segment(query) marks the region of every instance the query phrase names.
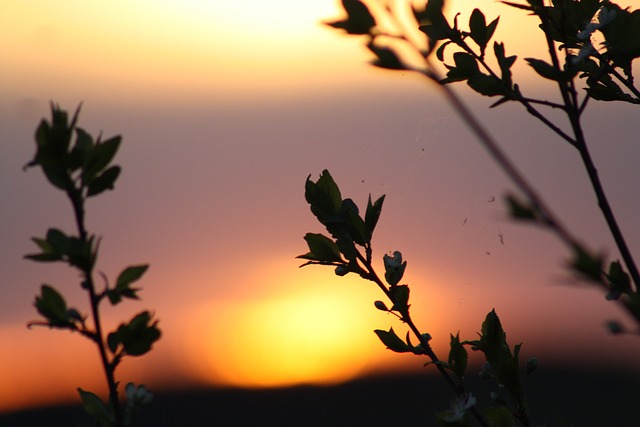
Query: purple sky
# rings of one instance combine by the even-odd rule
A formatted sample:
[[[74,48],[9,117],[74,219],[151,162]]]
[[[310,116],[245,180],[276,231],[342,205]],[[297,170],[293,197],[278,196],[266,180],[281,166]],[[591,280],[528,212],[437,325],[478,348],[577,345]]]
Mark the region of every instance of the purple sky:
[[[434,86],[411,75],[379,71],[363,63],[369,58],[360,44],[317,25],[317,21],[335,16],[337,9],[327,0],[321,15],[301,14],[288,34],[283,23],[272,39],[250,31],[253,14],[243,23],[228,9],[228,39],[196,25],[163,51],[150,40],[149,59],[142,56],[149,33],[130,33],[131,50],[117,51],[128,33],[97,37],[110,21],[97,19],[96,46],[84,46],[82,25],[64,27],[52,18],[34,15],[26,29],[4,30],[20,49],[0,48],[11,59],[0,84],[4,94],[0,102],[0,267],[4,283],[0,290],[0,341],[14,340],[16,357],[2,356],[0,366],[16,371],[24,360],[37,360],[43,371],[71,369],[62,343],[83,341],[58,331],[28,331],[23,325],[37,316],[31,303],[41,283],[55,284],[74,305],[85,307],[74,273],[62,266],[37,265],[21,258],[35,249],[29,237],[43,235],[50,226],[72,231],[71,212],[61,193],[49,187],[39,170],[21,171],[34,152],[33,133],[51,98],[70,111],[83,100],[80,125],[93,134],[124,135],[117,161],[124,169],[115,190],[89,203],[88,228],[104,237],[99,268],[112,278],[126,265],[147,262],[152,266],[143,283],[142,302],[129,303],[107,316],[114,325],[143,308],[154,308],[165,334],[155,350],[124,371],[148,381],[158,367],[168,374],[157,383],[201,380],[233,383],[234,372],[219,373],[222,363],[245,370],[247,363],[237,355],[255,348],[257,338],[300,322],[281,307],[323,300],[301,312],[323,329],[337,319],[365,319],[352,348],[317,362],[348,365],[341,379],[380,368],[421,367],[420,361],[387,353],[370,330],[402,326],[372,306],[380,296],[355,277],[346,281],[318,267],[299,270],[295,256],[307,251],[302,235],[320,231],[303,198],[304,180],[328,168],[346,195],[362,206],[369,195],[388,194],[373,245],[378,260],[388,251],[401,250],[409,264],[405,280],[412,285],[414,316],[433,336],[436,349],[444,349],[450,331],[473,339],[486,313],[495,307],[503,320],[512,344],[524,341],[525,355],[566,361],[578,357],[587,365],[597,358],[603,363],[631,364],[620,349],[638,345],[634,338],[610,337],[602,329],[606,319],[625,319],[622,312],[589,287],[572,284],[563,264],[569,254],[551,234],[509,221],[500,199],[511,187]],[[562,219],[593,247],[617,258],[575,152],[514,105],[488,110],[489,101],[470,94],[463,85],[457,88]],[[637,131],[637,109],[630,105],[591,103],[584,124],[602,178],[632,250],[639,253],[640,234],[636,214],[640,209]],[[258,370],[238,373],[245,384],[284,380],[285,375],[270,380]],[[157,11],[147,29],[156,28],[162,41],[171,17]],[[525,81],[523,86],[541,98],[552,87]],[[246,325],[249,314],[262,311],[273,318]],[[91,365],[68,380],[77,386],[95,367]],[[100,13],[81,7],[73,23]],[[293,330],[283,346],[302,340],[305,333]],[[60,378],[43,379],[39,386],[59,384]],[[88,343],[68,345],[91,354]],[[109,61],[104,72],[99,61],[101,50]],[[10,20],[0,6],[0,26]],[[219,55],[216,64],[204,61],[206,55]],[[295,39],[302,22],[310,28]],[[336,345],[330,336],[317,346]],[[331,373],[309,374],[312,381]],[[317,350],[310,343],[306,359]],[[122,31],[133,29],[124,21]]]

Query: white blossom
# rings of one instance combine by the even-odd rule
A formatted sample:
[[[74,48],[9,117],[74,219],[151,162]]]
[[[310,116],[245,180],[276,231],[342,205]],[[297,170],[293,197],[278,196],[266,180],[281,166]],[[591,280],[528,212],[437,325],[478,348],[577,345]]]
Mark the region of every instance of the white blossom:
[[[469,409],[474,406],[477,402],[476,398],[471,394],[467,394],[469,395],[459,397],[453,401],[450,409],[446,411],[446,415],[443,416],[443,419],[448,422],[456,422],[462,420]]]

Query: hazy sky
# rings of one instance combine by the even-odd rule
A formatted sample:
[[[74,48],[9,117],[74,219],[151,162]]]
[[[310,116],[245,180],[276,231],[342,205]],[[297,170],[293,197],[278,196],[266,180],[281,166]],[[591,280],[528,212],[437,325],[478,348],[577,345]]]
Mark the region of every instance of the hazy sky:
[[[124,168],[115,190],[89,202],[88,228],[103,237],[98,268],[113,279],[127,264],[151,263],[142,284],[142,300],[104,311],[111,328],[144,308],[155,310],[164,334],[152,352],[138,360],[125,360],[118,376],[156,386],[197,382],[251,386],[338,381],[379,370],[422,369],[419,359],[386,351],[371,331],[376,328],[405,330],[393,317],[374,309],[373,302],[383,295],[356,277],[340,278],[322,267],[299,268],[295,256],[307,251],[302,235],[320,231],[303,198],[305,177],[329,169],[346,195],[363,205],[369,196],[388,195],[373,246],[378,261],[388,251],[401,250],[409,263],[405,281],[412,286],[412,310],[420,327],[434,336],[433,345],[444,357],[450,331],[473,339],[486,313],[495,307],[513,344],[523,341],[525,358],[535,354],[544,362],[578,360],[585,366],[633,366],[621,348],[638,345],[635,338],[609,337],[601,327],[607,319],[625,320],[624,314],[595,291],[575,285],[563,267],[568,255],[553,235],[510,222],[500,201],[510,185],[432,85],[412,75],[379,71],[365,64],[370,58],[358,39],[344,37],[319,24],[340,14],[335,1],[114,1],[101,5],[70,1],[8,1],[0,2],[0,91],[0,273],[0,342],[11,350],[0,353],[0,410],[30,402],[74,398],[76,386],[100,390],[102,379],[94,347],[80,337],[62,331],[26,330],[26,322],[38,318],[32,303],[41,283],[52,283],[66,295],[70,304],[87,310],[75,273],[61,265],[29,263],[21,257],[35,249],[29,238],[43,235],[50,226],[72,232],[71,210],[62,193],[49,187],[40,171],[21,168],[34,154],[33,133],[41,117],[48,117],[50,99],[71,111],[83,101],[79,125],[95,135],[124,135],[117,161]],[[471,104],[565,222],[594,247],[616,257],[575,152],[514,105],[488,110],[489,101],[470,95]],[[584,124],[604,183],[632,249],[639,253],[640,229],[636,223],[640,206],[637,133],[638,110],[629,105],[592,103]],[[506,37],[507,53],[542,55],[535,47],[540,35],[531,18],[508,21],[520,13],[491,1],[479,1],[489,16],[502,15],[498,37]],[[524,87],[541,97],[553,88],[528,81],[526,66],[517,66]],[[463,23],[471,10],[465,1]]]

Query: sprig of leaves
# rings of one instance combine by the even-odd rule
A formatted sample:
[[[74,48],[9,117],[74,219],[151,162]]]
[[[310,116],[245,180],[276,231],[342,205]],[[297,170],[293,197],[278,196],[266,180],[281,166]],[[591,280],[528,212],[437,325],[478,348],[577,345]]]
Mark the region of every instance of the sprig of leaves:
[[[136,265],[127,267],[120,273],[112,287],[104,273],[105,289],[98,293],[94,280],[94,270],[99,250],[99,238],[87,232],[84,219],[85,204],[88,199],[113,188],[120,173],[120,167],[111,164],[121,144],[121,136],[116,136],[101,142],[100,136],[95,140],[91,135],[77,125],[80,108],[77,109],[70,121],[67,113],[52,103],[51,108],[51,121],[42,120],[36,131],[36,153],[26,167],[40,167],[51,185],[65,192],[73,207],[78,234],[70,235],[57,228],[48,229],[45,238],[32,238],[40,252],[26,255],[25,258],[38,262],[62,262],[78,270],[81,277],[81,287],[88,293],[90,314],[82,314],[78,309],[68,306],[64,296],[50,284],[43,284],[34,304],[43,321],[30,322],[28,326],[44,326],[77,332],[93,341],[97,345],[109,390],[108,404],[104,403],[100,397],[88,391],[77,389],[86,411],[93,416],[97,425],[106,427],[131,425],[134,409],[149,399],[128,400],[123,413],[118,396],[118,384],[113,373],[124,356],[141,356],[150,351],[153,345],[161,336],[158,323],[148,311],[143,311],[127,323],[122,324],[105,338],[101,325],[100,312],[101,303],[107,298],[113,306],[125,299],[138,299],[140,288],[132,287],[148,269],[148,265]],[[89,318],[93,321],[93,327],[86,325]],[[127,395],[139,395],[128,391]]]

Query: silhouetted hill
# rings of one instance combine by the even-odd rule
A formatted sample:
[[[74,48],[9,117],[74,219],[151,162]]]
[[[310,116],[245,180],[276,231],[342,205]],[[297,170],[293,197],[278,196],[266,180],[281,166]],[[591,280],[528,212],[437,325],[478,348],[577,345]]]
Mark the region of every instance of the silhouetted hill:
[[[434,425],[434,412],[446,409],[452,396],[440,377],[429,375],[367,378],[337,386],[325,387],[303,386],[280,389],[258,390],[228,389],[201,389],[170,393],[157,393],[154,400],[138,417],[137,427],[192,426],[423,426]],[[534,425],[556,425],[560,419],[575,422],[576,427],[636,427],[640,425],[638,406],[640,402],[640,376],[621,373],[606,373],[542,369],[528,380],[528,393]],[[91,421],[79,406],[32,410],[0,416],[0,426],[13,427],[61,426],[72,427]],[[481,399],[488,394],[490,383],[472,377],[469,389],[481,388],[475,395]]]

